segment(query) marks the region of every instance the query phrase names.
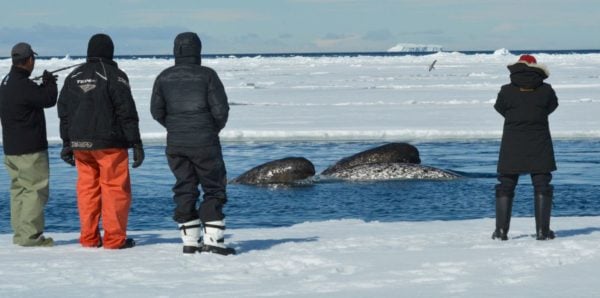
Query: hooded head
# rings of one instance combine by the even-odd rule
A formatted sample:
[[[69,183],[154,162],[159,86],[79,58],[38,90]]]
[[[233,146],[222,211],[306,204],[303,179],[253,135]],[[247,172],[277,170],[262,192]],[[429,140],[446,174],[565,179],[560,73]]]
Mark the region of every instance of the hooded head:
[[[111,39],[108,35],[104,34],[94,34],[90,39],[88,44],[87,55],[88,58],[105,58],[111,60],[113,59],[114,51],[114,47],[113,43]]]
[[[507,66],[511,74],[511,82],[516,85],[520,87],[529,88],[536,88],[542,85],[544,79],[549,78],[549,72],[545,65],[537,63],[537,60],[534,56],[525,54],[520,56],[518,61],[513,64]]]
[[[177,35],[174,41],[174,48],[173,52],[176,60],[183,58],[190,58],[194,61],[200,61],[200,57],[202,45],[200,39],[196,33],[190,32],[185,32]]]

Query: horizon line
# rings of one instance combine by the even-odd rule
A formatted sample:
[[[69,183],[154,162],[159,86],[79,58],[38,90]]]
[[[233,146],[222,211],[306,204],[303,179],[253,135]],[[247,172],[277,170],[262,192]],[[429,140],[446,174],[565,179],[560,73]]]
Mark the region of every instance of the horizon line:
[[[269,57],[286,56],[310,56],[333,55],[359,55],[363,54],[368,55],[426,55],[438,53],[454,53],[454,52],[470,54],[493,53],[499,50],[505,49],[514,54],[537,53],[551,53],[549,54],[576,52],[592,53],[596,52],[600,53],[600,49],[528,49],[512,50],[503,48],[492,50],[454,50],[428,51],[343,51],[303,52],[262,52],[218,53],[201,53],[201,57],[211,57],[234,56],[246,57],[265,56]],[[168,54],[115,54],[113,58],[137,57],[141,58],[162,57],[175,57],[172,53]],[[37,59],[66,58],[66,57],[78,59],[87,57],[87,55],[75,55],[68,54],[64,55],[45,55],[37,56]],[[0,56],[0,59],[6,59],[11,58],[8,56]]]

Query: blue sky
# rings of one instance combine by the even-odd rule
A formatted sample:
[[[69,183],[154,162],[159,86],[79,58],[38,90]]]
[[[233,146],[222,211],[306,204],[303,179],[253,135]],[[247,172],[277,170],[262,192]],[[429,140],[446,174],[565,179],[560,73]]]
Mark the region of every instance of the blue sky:
[[[11,46],[18,42],[27,40],[40,55],[80,55],[86,53],[87,42],[93,33],[103,32],[113,36],[116,54],[171,54],[173,37],[179,32],[193,31],[199,34],[203,42],[203,52],[208,54],[225,53],[337,52],[384,51],[399,43],[438,44],[447,50],[544,49],[600,49],[600,40],[595,33],[600,32],[600,2],[593,0],[520,0],[461,0],[264,0],[169,0],[105,0],[101,1],[67,0],[38,1],[20,0],[16,1],[3,1],[0,19],[0,56],[8,56]]]

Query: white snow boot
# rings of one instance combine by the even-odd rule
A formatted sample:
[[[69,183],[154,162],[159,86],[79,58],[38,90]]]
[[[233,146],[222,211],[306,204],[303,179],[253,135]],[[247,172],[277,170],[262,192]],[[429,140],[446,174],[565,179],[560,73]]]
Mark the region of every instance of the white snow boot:
[[[214,253],[224,255],[228,255],[235,254],[235,250],[232,248],[226,247],[224,243],[224,239],[225,223],[223,219],[219,221],[212,221],[204,223],[204,230],[203,243],[202,247],[200,251]]]
[[[200,220],[196,219],[182,224],[178,224],[181,233],[181,237],[183,242],[183,254],[194,254],[199,249],[198,245],[200,234]]]

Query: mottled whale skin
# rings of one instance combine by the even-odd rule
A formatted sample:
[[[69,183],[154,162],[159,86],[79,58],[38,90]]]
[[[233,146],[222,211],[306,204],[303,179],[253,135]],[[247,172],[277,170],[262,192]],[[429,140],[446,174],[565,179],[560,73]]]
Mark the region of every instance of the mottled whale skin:
[[[414,146],[407,143],[391,143],[363,151],[348,157],[342,159],[322,172],[321,175],[326,175],[330,176],[337,172],[360,165],[382,163],[397,163],[420,164],[419,150]]]
[[[368,164],[359,165],[338,170],[326,176],[331,178],[358,181],[387,180],[401,180],[405,179],[422,180],[450,180],[460,178],[461,176],[452,172],[424,165],[407,163],[374,163]]]
[[[235,184],[262,185],[273,184],[291,184],[306,179],[315,175],[315,167],[310,161],[302,157],[287,157],[285,158],[276,160],[265,163],[255,167],[242,174],[236,178],[230,181],[230,183]]]

